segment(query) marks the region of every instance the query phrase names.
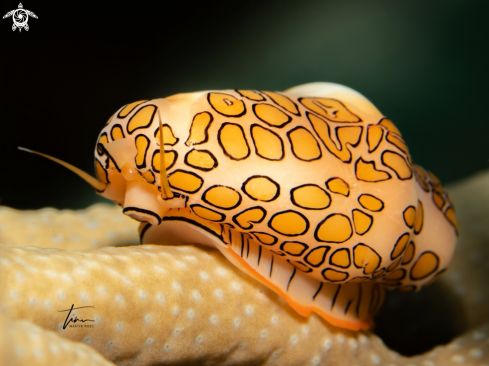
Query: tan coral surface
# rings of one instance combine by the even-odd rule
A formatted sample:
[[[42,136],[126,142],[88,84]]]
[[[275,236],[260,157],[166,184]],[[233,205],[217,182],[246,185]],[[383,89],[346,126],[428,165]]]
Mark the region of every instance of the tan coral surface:
[[[91,346],[107,359],[119,365],[236,364],[297,365],[468,365],[489,366],[489,264],[489,237],[486,223],[489,218],[489,171],[452,186],[450,192],[459,215],[461,238],[454,262],[445,276],[441,278],[461,299],[470,329],[461,337],[424,355],[408,358],[389,350],[376,335],[370,332],[356,333],[334,328],[316,316],[303,318],[294,313],[277,295],[235,268],[217,252],[191,246],[142,246],[93,248],[90,235],[99,239],[98,246],[104,246],[107,235],[89,231],[85,225],[91,220],[90,208],[76,213],[49,209],[27,212],[30,221],[23,217],[25,213],[0,207],[1,242],[0,251],[0,309],[10,320],[10,325],[0,327],[0,351],[30,346],[28,336],[11,337],[7,334],[13,325],[24,324],[23,331],[27,333],[25,324],[35,324],[64,338]],[[119,223],[120,209],[99,205],[97,210],[108,212],[102,229],[124,234],[126,221]],[[93,327],[63,327],[67,312],[57,312],[73,305],[94,307],[75,310],[70,316],[95,320]],[[52,242],[52,232],[62,234],[65,239],[72,235],[84,236],[76,251]],[[5,364],[34,365],[45,363],[25,362],[15,353],[1,353],[12,358]],[[34,239],[29,242],[21,228],[30,224]],[[51,215],[46,224],[42,224],[43,210]],[[24,244],[44,247],[17,247]],[[51,332],[42,337],[57,337]],[[67,228],[64,232],[56,231],[58,227]],[[46,357],[58,357],[46,351]],[[46,249],[51,245],[62,249]],[[71,229],[63,226],[70,221]],[[73,347],[82,344],[70,342]]]

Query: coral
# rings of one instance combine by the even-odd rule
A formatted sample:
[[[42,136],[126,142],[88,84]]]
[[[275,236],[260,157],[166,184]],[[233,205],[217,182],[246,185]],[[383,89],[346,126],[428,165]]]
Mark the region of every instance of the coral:
[[[316,315],[304,318],[296,314],[278,295],[237,269],[217,251],[191,246],[155,245],[93,248],[91,240],[96,237],[100,246],[117,243],[105,237],[111,230],[123,237],[127,223],[133,231],[136,224],[123,218],[119,208],[101,205],[77,213],[47,209],[36,212],[21,212],[6,208],[0,208],[1,231],[0,262],[0,310],[7,318],[1,319],[0,350],[13,350],[19,346],[28,349],[30,337],[10,335],[32,331],[48,341],[44,347],[60,342],[85,350],[83,343],[93,348],[107,359],[119,365],[234,364],[301,365],[306,364],[337,365],[489,365],[489,286],[485,282],[489,275],[489,241],[484,223],[489,215],[489,171],[451,187],[449,191],[458,211],[461,235],[453,263],[440,280],[460,297],[468,331],[447,345],[438,347],[425,354],[408,358],[389,350],[373,332],[354,332],[333,327]],[[67,312],[58,312],[72,306],[94,306],[72,311],[71,318],[94,320],[93,327],[63,327]],[[72,234],[81,237],[76,251],[64,246],[55,249],[52,242],[53,232],[69,239]],[[46,364],[46,358],[23,360],[15,353],[2,352],[9,362],[24,365]],[[86,225],[97,215],[101,224],[97,230],[87,230]],[[45,355],[55,364],[58,356],[46,350]],[[46,211],[49,215],[48,224],[41,224]],[[23,243],[37,247],[18,247]],[[35,238],[27,243],[28,234]],[[135,240],[135,234],[131,233],[130,241]]]

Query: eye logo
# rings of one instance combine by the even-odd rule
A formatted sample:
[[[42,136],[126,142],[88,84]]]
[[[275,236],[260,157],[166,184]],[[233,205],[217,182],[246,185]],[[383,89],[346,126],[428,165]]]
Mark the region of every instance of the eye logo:
[[[12,30],[15,31],[18,27],[19,33],[23,27],[27,32],[29,29],[28,22],[29,16],[33,17],[37,19],[38,17],[32,12],[23,8],[23,4],[19,3],[18,8],[9,12],[3,16],[3,19],[12,16],[13,20]]]

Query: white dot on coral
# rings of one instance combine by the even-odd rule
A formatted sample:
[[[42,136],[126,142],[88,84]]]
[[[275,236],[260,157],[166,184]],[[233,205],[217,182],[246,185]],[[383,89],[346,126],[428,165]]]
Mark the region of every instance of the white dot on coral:
[[[180,314],[180,309],[178,307],[174,306],[172,309],[172,312],[174,316],[178,316],[179,312]]]
[[[469,355],[472,357],[477,358],[481,358],[483,355],[483,351],[480,349],[476,348],[472,348],[469,352]]]
[[[61,277],[64,281],[70,282],[72,281],[72,277],[70,275],[66,274],[62,274]]]
[[[236,282],[233,282],[231,285],[231,287],[234,291],[239,292],[241,290],[241,286]]]
[[[50,344],[49,349],[51,353],[55,354],[59,353],[59,348],[58,346],[54,344]]]
[[[201,298],[201,296],[199,292],[195,290],[193,290],[192,293],[192,297],[196,300],[200,300]]]
[[[181,333],[181,329],[180,328],[176,328],[176,330],[175,328],[173,332],[174,334],[175,335],[179,335]]]
[[[141,289],[139,291],[138,289],[138,294],[139,298],[146,298],[146,296],[147,296],[145,291]]]
[[[332,345],[332,341],[330,339],[326,339],[323,343],[323,347],[326,351],[330,350]]]
[[[429,360],[425,360],[424,362],[423,360],[422,366],[436,366],[436,363],[433,361]]]
[[[170,344],[165,344],[164,348],[162,349],[166,352],[168,352],[170,349]]]
[[[182,269],[185,269],[187,267],[186,264],[180,261],[175,261],[174,264],[178,267]]]
[[[306,335],[309,333],[309,327],[307,325],[303,325],[302,328],[302,332],[305,336]]]
[[[82,342],[86,344],[90,344],[91,342],[91,337],[87,336],[83,338]]]
[[[262,330],[260,333],[261,338],[266,338],[267,336],[267,330]]]
[[[193,310],[191,309],[187,311],[187,316],[189,319],[193,319],[195,316],[195,314]]]
[[[120,331],[121,330],[123,329],[123,324],[122,322],[118,322],[116,325],[116,329]]]
[[[246,344],[242,343],[238,346],[238,349],[242,351],[243,350],[246,348]]]
[[[275,351],[272,355],[273,358],[276,358],[280,355],[281,351]]]
[[[196,342],[198,343],[202,343],[203,341],[203,337],[204,336],[200,335],[196,338]]]
[[[201,278],[201,279],[206,280],[210,279],[209,278],[209,275],[205,272],[201,271],[199,274]]]
[[[18,292],[13,290],[11,290],[10,293],[10,297],[14,299],[17,299],[18,297]]]
[[[145,323],[151,323],[152,318],[151,315],[148,314],[144,316],[144,319]]]
[[[223,276],[227,274],[227,272],[224,268],[220,267],[216,269],[217,274],[220,274],[218,275]]]
[[[359,338],[358,338],[360,343],[363,345],[364,345],[368,343],[368,339],[364,334],[360,334]]]
[[[376,354],[371,354],[371,357],[370,358],[373,364],[374,363],[376,365],[380,364],[381,360],[380,356]]]
[[[35,297],[31,297],[29,300],[29,304],[32,306],[35,306],[37,303],[37,301]]]
[[[80,296],[81,301],[85,302],[88,301],[89,297],[87,293],[81,293]]]
[[[107,343],[107,347],[112,347],[114,345],[114,341],[113,340],[109,340]]]
[[[34,356],[37,358],[39,358],[43,357],[43,351],[40,349],[35,349],[33,352]]]
[[[271,322],[273,325],[277,325],[278,323],[278,316],[274,315],[273,317],[272,315]]]
[[[51,301],[47,300],[46,299],[43,303],[45,307],[49,309],[50,307],[51,309],[52,305]]]
[[[145,345],[149,345],[153,344],[154,340],[153,338],[148,338],[145,343],[147,344]]]
[[[473,339],[477,341],[482,340],[486,337],[486,334],[478,330],[477,330],[472,333],[473,337]]]
[[[357,349],[358,347],[358,343],[355,339],[351,338],[350,338],[348,343],[349,343],[350,348],[353,350]]]
[[[179,291],[181,291],[181,285],[177,282],[172,282],[172,286],[174,290]]]
[[[223,291],[219,289],[217,289],[214,291],[214,295],[218,298],[223,298]]]
[[[252,306],[251,305],[247,305],[245,308],[245,313],[249,316],[251,316],[254,312],[254,310]]]
[[[235,318],[233,322],[236,328],[237,326],[237,329],[240,325],[240,320],[239,318]]]
[[[19,282],[23,282],[25,278],[23,274],[22,273],[18,273],[16,274],[16,278]]]
[[[218,317],[216,315],[212,315],[210,318],[210,323],[214,325],[217,324],[218,320]]]
[[[86,224],[86,228],[90,230],[92,230],[96,229],[100,226],[100,222],[95,220],[91,221]]]
[[[165,302],[165,298],[163,294],[162,293],[158,293],[156,296],[157,301],[159,301],[161,303]]]
[[[342,343],[345,341],[345,338],[343,334],[337,334],[336,337],[336,341],[341,344]]]
[[[98,291],[98,293],[102,295],[106,295],[107,293],[106,289],[103,287],[99,287],[97,291]]]
[[[452,361],[458,363],[464,363],[465,361],[465,357],[461,355],[457,354],[456,354],[451,357],[451,359]]]
[[[319,365],[321,361],[320,357],[316,357],[310,362],[314,365]]]
[[[293,345],[297,344],[299,339],[298,339],[297,335],[292,335],[290,338],[290,343]]]

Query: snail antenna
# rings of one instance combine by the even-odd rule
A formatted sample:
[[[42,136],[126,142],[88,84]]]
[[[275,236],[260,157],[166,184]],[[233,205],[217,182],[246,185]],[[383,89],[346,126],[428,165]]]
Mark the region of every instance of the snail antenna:
[[[101,181],[82,170],[68,163],[54,157],[35,151],[22,147],[18,147],[18,149],[24,151],[42,156],[59,164],[70,170],[76,174],[98,191],[101,192],[105,190],[107,186],[107,184]]]
[[[170,188],[167,176],[166,170],[165,157],[164,146],[163,129],[161,117],[159,107],[157,111],[158,113],[159,124],[160,138],[160,175],[161,195],[163,199],[170,199],[174,197],[173,193]]]

